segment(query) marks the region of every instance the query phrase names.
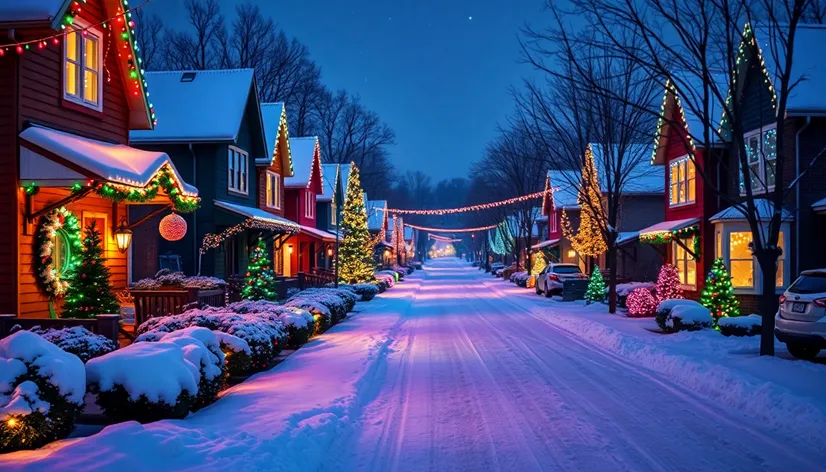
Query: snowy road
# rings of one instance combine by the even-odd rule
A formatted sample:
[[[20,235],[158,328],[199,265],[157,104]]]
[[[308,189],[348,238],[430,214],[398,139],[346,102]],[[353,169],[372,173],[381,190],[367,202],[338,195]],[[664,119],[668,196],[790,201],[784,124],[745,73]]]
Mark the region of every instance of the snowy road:
[[[495,288],[503,283],[454,261],[435,261],[427,271],[410,313],[396,336],[374,401],[365,407],[355,434],[341,437],[319,470],[511,470],[518,471],[541,470],[822,470],[824,454],[797,444],[795,439],[763,431],[757,424],[721,410],[659,376],[575,339],[524,310],[526,304],[546,303],[544,299],[506,298]]]

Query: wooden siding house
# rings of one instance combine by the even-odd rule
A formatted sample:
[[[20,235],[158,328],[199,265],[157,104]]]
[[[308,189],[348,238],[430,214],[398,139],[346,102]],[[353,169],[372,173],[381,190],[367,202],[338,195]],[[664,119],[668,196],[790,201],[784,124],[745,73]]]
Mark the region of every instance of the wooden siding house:
[[[89,0],[81,5],[76,2],[53,2],[51,7],[40,2],[6,2],[0,5],[0,132],[0,179],[3,204],[0,210],[4,223],[0,229],[0,311],[25,317],[45,317],[51,310],[60,313],[61,296],[47,290],[57,285],[67,269],[79,256],[68,241],[69,229],[64,224],[72,214],[83,227],[94,221],[100,233],[113,287],[117,292],[128,286],[131,261],[140,259],[134,245],[142,241],[142,236],[135,233],[132,246],[121,251],[115,236],[127,219],[145,203],[190,210],[198,203],[197,189],[187,184],[167,153],[147,152],[128,146],[129,130],[152,130],[155,118],[140,63],[133,32],[122,16],[124,6],[119,0]],[[58,225],[51,231],[43,230],[49,217]],[[142,223],[135,231],[148,227],[157,234],[157,227]],[[108,50],[122,51],[117,54],[104,54]],[[38,244],[38,234],[47,235]]]
[[[580,181],[581,175],[578,170],[551,170],[547,172],[545,190],[553,189],[553,194],[544,196],[542,202],[542,213],[548,218],[547,231],[547,239],[532,246],[531,249],[542,251],[550,262],[578,264],[584,273],[587,269],[585,260],[572,248],[571,243],[563,234],[561,225],[563,211],[573,227],[578,227],[579,221],[580,207],[577,201],[578,188],[570,183]]]

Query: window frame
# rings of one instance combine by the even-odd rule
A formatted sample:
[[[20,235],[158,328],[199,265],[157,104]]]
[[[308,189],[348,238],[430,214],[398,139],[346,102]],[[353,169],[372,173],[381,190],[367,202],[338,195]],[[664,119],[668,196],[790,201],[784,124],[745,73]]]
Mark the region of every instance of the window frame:
[[[715,232],[722,234],[719,242],[723,243],[723,247],[719,248],[715,247],[715,252],[718,252],[726,265],[727,270],[731,271],[730,246],[730,234],[738,232],[751,232],[747,222],[739,221],[727,221],[715,223]],[[781,295],[792,282],[788,254],[790,254],[790,238],[791,230],[789,222],[783,222],[780,229],[782,236],[782,253],[778,259],[782,264],[783,285],[776,285],[776,293]],[[753,275],[752,279],[754,283],[752,287],[733,287],[734,293],[741,294],[757,295],[761,293],[762,281],[762,272],[756,257],[752,256],[752,265]],[[764,225],[764,230],[767,230],[766,225]]]
[[[242,149],[235,146],[230,145],[227,152],[228,164],[228,177],[227,188],[228,192],[241,195],[249,195],[249,154]],[[238,168],[234,167],[237,163]]]
[[[314,206],[315,206],[312,198],[313,194],[312,190],[308,189],[305,189],[305,209],[304,216],[307,218],[314,218],[315,214],[315,210]]]
[[[280,175],[276,172],[268,171],[266,173],[265,188],[265,204],[268,208],[277,209],[281,209]]]
[[[747,156],[747,164],[750,168],[754,164],[757,165],[757,169],[758,175],[761,179],[765,176],[768,182],[767,164],[773,161],[776,166],[777,156],[776,140],[777,126],[775,122],[744,133],[744,146],[748,153],[749,145],[749,140],[757,136],[759,137],[758,142],[759,147],[758,150],[760,157],[753,163],[750,160],[750,156]],[[775,135],[775,144],[774,159],[767,159],[763,150],[765,144],[765,136],[769,131],[774,131]],[[759,182],[757,186],[752,188],[752,195],[758,195],[773,191],[776,186],[776,171],[775,174],[775,182],[770,185],[763,185],[763,182]],[[740,159],[738,159],[738,179],[740,186],[740,195],[746,195],[746,190],[742,172],[740,168]]]
[[[669,162],[668,171],[668,203],[670,208],[681,207],[696,204],[697,200],[697,180],[696,165],[689,155],[685,155],[674,159]],[[678,182],[675,184],[672,177],[673,175],[672,170],[676,165],[678,173]],[[694,170],[693,177],[688,178],[689,165]],[[681,185],[685,196],[683,201],[680,201],[680,191]],[[674,196],[673,193],[676,184],[677,201],[673,200]],[[694,191],[693,199],[689,198],[691,187]]]
[[[76,42],[78,56],[77,61],[70,60],[68,56],[69,49],[68,30],[64,37],[62,51],[62,96],[64,100],[90,109],[99,112],[103,112],[103,67],[104,35],[100,29],[80,20],[76,20],[68,29],[72,29],[77,38]],[[93,102],[85,98],[86,87],[84,77],[87,69],[97,76],[97,100]],[[85,41],[91,38],[97,43],[97,60],[96,69],[88,68],[85,61],[87,45]],[[67,89],[67,63],[73,63],[77,69],[75,78],[78,90],[78,95],[70,94]],[[85,29],[87,35],[81,34]]]
[[[696,291],[698,288],[698,276],[697,261],[683,248],[679,246],[676,242],[672,242],[672,252],[671,263],[677,268],[679,275],[681,288],[685,290]],[[694,284],[688,283],[689,266],[694,267]],[[693,236],[679,239],[687,247],[691,247]],[[678,254],[684,255],[684,258],[678,258]]]
[[[331,226],[336,227],[337,227],[337,205],[334,199],[331,202]]]

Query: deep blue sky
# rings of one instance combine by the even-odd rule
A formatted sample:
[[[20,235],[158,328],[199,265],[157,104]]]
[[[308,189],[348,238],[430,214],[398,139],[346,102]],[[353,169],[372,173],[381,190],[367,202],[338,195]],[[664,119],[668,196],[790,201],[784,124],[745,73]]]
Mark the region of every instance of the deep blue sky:
[[[543,12],[544,0],[256,0],[263,11],[273,17],[285,32],[307,44],[314,59],[321,67],[325,84],[332,89],[344,88],[360,95],[367,106],[375,110],[397,132],[397,145],[390,149],[394,163],[401,172],[419,169],[437,179],[467,175],[470,163],[480,158],[484,147],[514,107],[508,87],[521,84],[521,78],[530,72],[529,66],[519,63],[518,32],[527,23],[538,24],[549,19]],[[146,6],[147,12],[161,15],[169,26],[183,23],[183,0],[154,0]],[[237,0],[220,0],[221,8],[228,17],[232,15]]]

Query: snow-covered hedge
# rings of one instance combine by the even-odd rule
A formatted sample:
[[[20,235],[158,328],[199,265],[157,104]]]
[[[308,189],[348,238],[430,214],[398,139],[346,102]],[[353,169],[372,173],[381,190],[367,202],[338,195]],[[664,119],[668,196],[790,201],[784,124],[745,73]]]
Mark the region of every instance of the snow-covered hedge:
[[[762,326],[762,317],[756,314],[752,314],[747,316],[731,317],[721,317],[718,321],[718,326],[721,333],[726,336],[753,336],[760,333]]]
[[[139,290],[151,290],[158,289],[164,286],[175,286],[185,288],[198,288],[202,290],[209,290],[221,288],[227,285],[226,281],[222,279],[214,277],[196,276],[187,276],[181,272],[172,272],[166,269],[163,269],[156,273],[154,277],[142,279],[132,284],[131,288]]]
[[[654,316],[657,310],[658,306],[657,302],[650,289],[643,287],[632,290],[626,299],[627,315],[629,317],[649,317]]]
[[[35,448],[52,441],[64,438],[74,429],[75,423],[83,408],[83,400],[86,390],[86,376],[82,361],[75,355],[64,351],[35,333],[27,331],[18,331],[0,341],[0,453],[26,448]]]
[[[408,275],[412,272],[410,268],[396,264],[397,265],[393,265],[391,269],[394,271],[398,272],[400,275],[405,276],[403,275]]]
[[[293,297],[285,302],[284,306],[301,309],[307,311],[313,316],[315,324],[315,330],[314,334],[320,334],[332,327],[334,318],[329,308],[317,300],[301,297]]]
[[[713,318],[709,310],[698,302],[692,300],[676,299],[669,299],[660,303],[657,309],[656,318],[657,325],[664,331],[669,332],[675,332],[684,330],[689,331],[694,331],[713,326]]]
[[[391,276],[394,280],[394,282],[399,282],[397,281],[403,280],[403,275],[398,272],[391,270],[383,270],[376,273],[378,274],[382,274]]]
[[[199,366],[188,359],[200,358],[199,348],[190,349],[189,356],[180,345],[173,342],[160,341],[156,342],[138,342],[103,356],[90,360],[86,365],[86,375],[90,391],[97,395],[96,401],[106,415],[116,421],[134,420],[143,423],[169,418],[184,418],[196,403],[201,374]]]
[[[381,283],[383,283],[386,285],[386,289],[392,288],[395,284],[396,280],[395,277],[389,274],[379,272],[375,274],[375,278]]]
[[[521,287],[527,287],[527,283],[530,276],[528,272],[522,271],[520,272],[515,272],[509,276],[510,281]]]
[[[617,284],[616,288],[617,294],[617,302],[619,307],[626,308],[628,307],[627,299],[631,292],[637,289],[642,288],[649,289],[652,294],[655,292],[656,284],[649,282],[628,282],[630,283]],[[605,290],[607,295],[609,289],[607,286]]]
[[[288,346],[296,348],[306,343],[316,331],[316,324],[314,316],[307,310],[297,307],[279,305],[273,302],[261,300],[262,301],[242,301],[233,303],[224,308],[228,311],[244,314],[263,314],[275,316],[286,326],[288,333]]]
[[[93,358],[101,356],[117,349],[118,347],[116,343],[110,339],[104,336],[96,334],[81,326],[74,326],[61,329],[44,329],[37,327],[30,330],[65,351],[76,355],[85,363]]]
[[[300,292],[296,295],[288,300],[284,305],[289,305],[296,300],[303,300],[314,301],[320,303],[328,308],[332,316],[332,324],[338,323],[341,319],[345,318],[348,312],[352,310],[359,296],[352,291],[345,289],[312,288]]]
[[[379,292],[379,288],[377,284],[367,283],[362,284],[344,285],[340,285],[340,288],[350,289],[355,293],[360,296],[360,301],[369,301],[373,299]]]

